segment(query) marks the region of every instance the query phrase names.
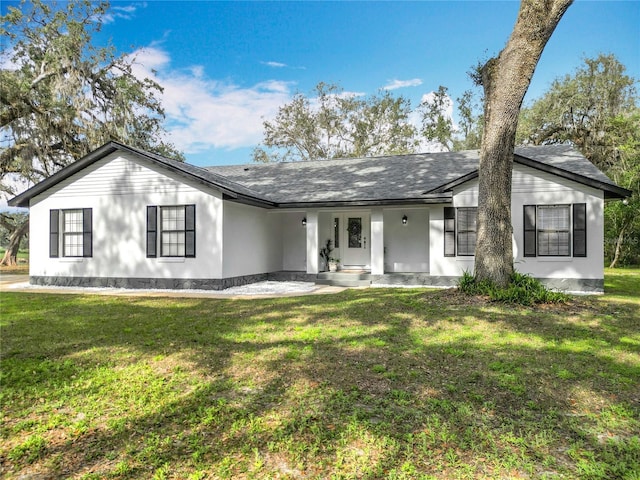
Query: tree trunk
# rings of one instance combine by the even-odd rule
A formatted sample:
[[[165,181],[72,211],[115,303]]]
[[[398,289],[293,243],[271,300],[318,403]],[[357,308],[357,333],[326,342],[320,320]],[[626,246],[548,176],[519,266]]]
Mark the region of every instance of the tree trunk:
[[[9,244],[2,259],[0,261],[0,265],[5,265],[9,266],[17,264],[17,257],[19,249],[20,244],[24,236],[28,231],[29,225],[29,221],[27,217],[27,220],[16,228],[11,234],[9,240]]]
[[[507,285],[513,272],[513,257],[511,211],[511,189],[513,156],[519,111],[539,59],[546,44],[564,13],[573,0],[522,0],[516,24],[507,44],[497,57],[489,60],[480,71],[485,96],[484,115],[485,123],[480,152],[479,176],[478,229],[475,259],[475,277],[479,280],[488,280],[502,286]]]
[[[624,235],[626,227],[623,227],[620,231],[616,242],[616,246],[613,260],[612,261],[609,266],[609,268],[615,268],[620,256],[624,239]]]

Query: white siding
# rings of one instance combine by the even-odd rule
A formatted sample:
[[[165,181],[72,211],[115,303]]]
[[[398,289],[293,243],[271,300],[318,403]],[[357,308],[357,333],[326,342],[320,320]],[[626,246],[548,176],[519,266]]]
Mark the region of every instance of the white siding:
[[[282,269],[282,248],[281,217],[275,212],[255,207],[224,201],[224,218],[223,245],[224,251],[223,274],[224,278],[278,271]]]
[[[384,222],[385,272],[429,272],[430,268],[429,263],[429,207],[417,208],[391,209],[384,211]],[[403,226],[402,221],[403,215],[407,215],[407,224]]]
[[[30,274],[36,276],[71,276],[145,278],[221,278],[222,272],[222,202],[220,193],[189,181],[140,158],[119,152],[103,159],[67,179],[31,201],[30,214]],[[146,206],[151,205],[178,205],[196,204],[196,258],[146,258]],[[93,256],[89,258],[49,258],[49,210],[69,208],[93,208]]]
[[[282,252],[282,270],[289,271],[306,271],[306,228],[302,225],[302,221],[305,216],[305,212],[284,212],[276,214],[281,218]]]
[[[514,262],[516,270],[539,278],[596,279],[603,279],[603,247],[604,237],[603,210],[604,206],[603,193],[599,190],[528,167],[515,164],[513,173],[512,194],[512,210]],[[523,257],[523,205],[575,204],[575,203],[587,203],[587,256],[583,258],[577,257]],[[456,276],[473,269],[473,257],[444,257],[443,220],[443,205],[432,210],[431,225],[431,274],[436,275]],[[474,180],[454,190],[453,207],[477,206],[478,198],[478,181]]]

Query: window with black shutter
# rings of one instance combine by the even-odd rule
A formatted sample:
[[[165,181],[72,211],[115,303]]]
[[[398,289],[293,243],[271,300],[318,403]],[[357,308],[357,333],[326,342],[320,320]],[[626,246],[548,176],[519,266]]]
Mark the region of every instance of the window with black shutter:
[[[50,223],[49,256],[53,258],[60,257],[92,257],[92,208],[82,208],[80,209],[63,209],[65,210],[54,209],[50,210]]]
[[[525,205],[523,222],[524,232],[524,257],[549,256],[562,256],[587,257],[587,230],[586,203],[568,205]]]
[[[147,234],[146,238],[148,258],[158,257],[158,247],[160,257],[183,257],[192,258],[196,256],[196,216],[195,205],[167,206],[147,206]]]

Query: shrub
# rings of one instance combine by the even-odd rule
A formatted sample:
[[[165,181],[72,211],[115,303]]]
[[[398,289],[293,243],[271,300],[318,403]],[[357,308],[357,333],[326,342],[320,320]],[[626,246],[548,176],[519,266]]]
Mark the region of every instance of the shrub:
[[[478,282],[474,276],[469,272],[464,272],[458,283],[458,289],[464,293],[471,295],[481,295],[488,296],[491,301],[503,303],[526,305],[554,303],[566,303],[570,298],[568,295],[561,292],[553,291],[546,287],[538,280],[529,275],[516,272],[512,274],[509,285],[505,287],[500,287],[489,281],[484,281]]]

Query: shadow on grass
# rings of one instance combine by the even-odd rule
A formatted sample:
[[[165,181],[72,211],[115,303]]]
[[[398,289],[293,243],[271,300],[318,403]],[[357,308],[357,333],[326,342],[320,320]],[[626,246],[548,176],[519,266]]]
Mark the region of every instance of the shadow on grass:
[[[445,478],[452,476],[541,476],[546,472],[595,478],[620,477],[640,466],[640,447],[637,436],[640,327],[635,306],[591,298],[571,306],[544,310],[469,304],[448,292],[405,290],[352,290],[338,295],[255,300],[155,299],[12,294],[3,299],[2,401],[6,407],[3,437],[10,439],[8,450],[2,452],[5,472],[14,473],[35,470],[57,478],[90,474],[134,478],[172,473],[176,477],[207,475],[225,477],[278,475],[288,478],[323,478],[333,475],[344,478],[415,478],[419,472]],[[32,459],[17,448],[36,433],[47,440]]]

